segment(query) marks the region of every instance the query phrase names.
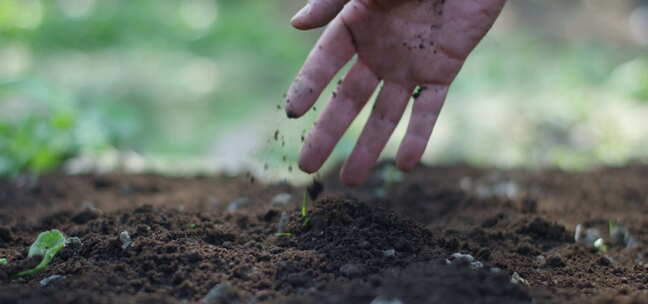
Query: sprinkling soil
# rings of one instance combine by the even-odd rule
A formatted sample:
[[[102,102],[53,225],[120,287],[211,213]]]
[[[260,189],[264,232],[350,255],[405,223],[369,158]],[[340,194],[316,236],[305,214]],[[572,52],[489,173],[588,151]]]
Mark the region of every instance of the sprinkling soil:
[[[434,303],[648,303],[648,186],[648,166],[637,165],[575,173],[547,170],[538,171],[477,169],[463,166],[418,168],[406,176],[394,173],[392,164],[382,163],[366,185],[352,190],[340,186],[335,173],[308,188],[250,182],[250,176],[177,178],[153,175],[45,176],[32,184],[0,180],[0,258],[6,258],[8,263],[0,266],[0,303]],[[58,252],[46,269],[32,276],[18,277],[12,274],[34,267],[40,259],[26,257],[30,246],[40,232],[58,228],[70,242]],[[594,246],[587,237],[575,239],[576,226],[584,235],[591,236],[606,247]],[[614,242],[607,230],[613,222],[622,240]],[[307,197],[307,214],[301,211],[303,197]]]

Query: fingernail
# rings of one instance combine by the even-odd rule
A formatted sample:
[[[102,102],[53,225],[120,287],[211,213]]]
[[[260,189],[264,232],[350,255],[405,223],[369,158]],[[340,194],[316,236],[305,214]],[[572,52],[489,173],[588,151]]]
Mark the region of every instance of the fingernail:
[[[305,5],[300,11],[297,12],[291,20],[291,23],[293,23],[306,16],[310,10],[310,4]]]

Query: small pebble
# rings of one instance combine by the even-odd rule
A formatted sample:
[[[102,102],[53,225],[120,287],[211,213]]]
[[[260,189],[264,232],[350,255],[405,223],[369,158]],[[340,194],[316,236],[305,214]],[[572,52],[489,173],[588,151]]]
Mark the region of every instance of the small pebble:
[[[339,271],[341,272],[347,277],[351,278],[356,277],[362,274],[362,269],[359,265],[349,263],[344,265],[340,267]]]
[[[66,276],[58,275],[54,275],[50,276],[41,280],[40,283],[41,286],[44,287],[48,285],[50,283],[55,280],[64,278]]]
[[[471,263],[475,261],[475,258],[471,255],[467,254],[463,254],[458,252],[451,255],[451,256],[454,260],[463,261],[468,262],[466,263]]]
[[[383,252],[384,256],[388,257],[392,257],[396,255],[396,253],[395,249],[387,249],[389,250],[384,250]]]
[[[131,246],[132,240],[128,231],[124,231],[120,233],[119,238],[122,243],[122,249],[125,250]]]
[[[71,237],[66,240],[66,245],[73,249],[78,249],[82,247],[82,242],[79,237]]]
[[[482,263],[478,261],[476,261],[471,263],[470,264],[470,268],[474,270],[476,270],[480,269],[484,267]]]
[[[529,284],[527,280],[523,278],[516,272],[514,272],[511,277],[511,283],[516,284],[527,285]]]
[[[501,273],[502,269],[498,267],[493,267],[489,270],[493,273]]]
[[[236,290],[230,285],[226,283],[222,283],[216,285],[210,290],[206,296],[201,299],[201,303],[211,303],[215,304],[226,303],[236,303],[240,298]]]

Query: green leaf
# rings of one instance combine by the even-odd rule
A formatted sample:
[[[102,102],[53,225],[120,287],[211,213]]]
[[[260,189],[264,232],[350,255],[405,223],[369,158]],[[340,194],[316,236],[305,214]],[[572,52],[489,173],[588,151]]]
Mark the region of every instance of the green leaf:
[[[27,257],[39,256],[37,255],[43,256],[43,258],[39,264],[35,268],[17,273],[15,276],[26,276],[35,274],[47,267],[58,251],[65,246],[65,237],[59,230],[55,229],[40,233],[35,242],[31,246]]]
[[[0,258],[0,265],[4,265],[8,264],[8,262],[6,258]]]
[[[275,233],[275,236],[279,237],[283,237],[292,236],[292,233],[284,232],[282,233]]]

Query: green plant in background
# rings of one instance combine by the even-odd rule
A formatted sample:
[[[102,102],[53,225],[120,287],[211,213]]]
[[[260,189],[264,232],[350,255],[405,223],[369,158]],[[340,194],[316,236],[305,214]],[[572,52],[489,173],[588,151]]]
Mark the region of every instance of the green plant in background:
[[[62,249],[65,245],[65,237],[58,229],[54,229],[52,230],[43,232],[39,234],[35,242],[31,246],[28,253],[28,257],[42,256],[42,260],[35,268],[23,271],[15,274],[16,277],[33,275],[41,271],[47,267],[58,251]]]
[[[36,80],[14,82],[10,84],[0,84],[0,107],[4,105],[8,108],[16,107],[21,110],[16,113],[2,113],[0,123],[0,175],[14,176],[21,173],[39,174],[56,169],[66,160],[76,155],[82,151],[99,151],[109,145],[114,136],[110,134],[110,128],[99,119],[79,107],[78,102],[68,94],[52,88]]]

